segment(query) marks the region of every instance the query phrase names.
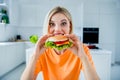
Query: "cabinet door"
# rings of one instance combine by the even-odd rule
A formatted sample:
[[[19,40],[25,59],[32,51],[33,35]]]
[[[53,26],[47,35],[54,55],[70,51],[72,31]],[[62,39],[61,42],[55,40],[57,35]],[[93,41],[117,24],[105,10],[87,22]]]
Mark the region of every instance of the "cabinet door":
[[[111,64],[111,55],[107,54],[95,54],[93,55],[92,55],[94,63],[95,66],[98,74],[101,80],[110,80],[110,76]]]
[[[0,77],[7,73],[22,63],[25,62],[25,50],[24,43],[2,43],[4,44],[0,43]]]

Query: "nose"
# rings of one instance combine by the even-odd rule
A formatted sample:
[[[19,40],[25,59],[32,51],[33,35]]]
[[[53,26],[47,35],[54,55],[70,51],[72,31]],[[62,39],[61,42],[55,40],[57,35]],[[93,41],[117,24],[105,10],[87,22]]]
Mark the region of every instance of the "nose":
[[[61,31],[61,27],[58,25],[56,25],[55,28],[55,32],[60,32]]]

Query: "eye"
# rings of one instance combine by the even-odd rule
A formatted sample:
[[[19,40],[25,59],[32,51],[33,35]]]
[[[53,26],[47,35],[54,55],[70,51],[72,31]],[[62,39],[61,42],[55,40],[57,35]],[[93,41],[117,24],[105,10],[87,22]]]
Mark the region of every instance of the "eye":
[[[49,23],[50,27],[54,27],[56,25],[53,23]]]
[[[65,26],[67,23],[66,22],[62,22],[61,25],[61,26]]]

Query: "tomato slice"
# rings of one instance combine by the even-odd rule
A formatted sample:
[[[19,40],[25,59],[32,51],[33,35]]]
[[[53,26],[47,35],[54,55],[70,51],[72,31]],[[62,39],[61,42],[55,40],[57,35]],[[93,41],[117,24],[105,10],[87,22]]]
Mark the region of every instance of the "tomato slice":
[[[53,42],[56,44],[62,44],[69,41],[70,40],[64,40],[66,41],[61,41]]]

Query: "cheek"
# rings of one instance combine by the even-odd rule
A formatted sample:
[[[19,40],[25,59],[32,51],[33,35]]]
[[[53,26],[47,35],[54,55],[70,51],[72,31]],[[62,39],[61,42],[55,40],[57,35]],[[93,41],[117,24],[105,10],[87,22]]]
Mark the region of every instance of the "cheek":
[[[71,29],[71,25],[69,24],[67,28],[68,33],[70,33]]]
[[[71,29],[70,27],[67,29],[68,31],[69,34]]]
[[[69,33],[72,33],[72,27],[70,25]]]
[[[52,33],[54,29],[53,28],[49,28],[48,31],[48,33],[52,34],[50,33]]]
[[[51,31],[50,27],[48,27],[48,33],[52,32]]]
[[[69,22],[67,29],[68,33],[72,32],[71,31],[71,26]]]
[[[70,27],[65,27],[64,30],[64,32],[68,34],[69,32],[70,34]]]

